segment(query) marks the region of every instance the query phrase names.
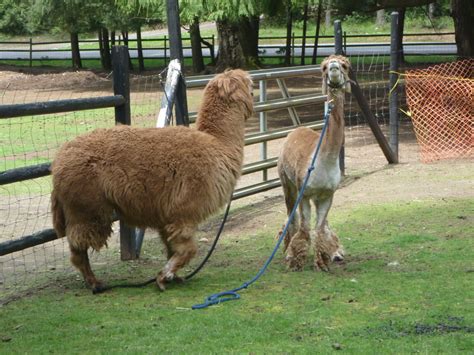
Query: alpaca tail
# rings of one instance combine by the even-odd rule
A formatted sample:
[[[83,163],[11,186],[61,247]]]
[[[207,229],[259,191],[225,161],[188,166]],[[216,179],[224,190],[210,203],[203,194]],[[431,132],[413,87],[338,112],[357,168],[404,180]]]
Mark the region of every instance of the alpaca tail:
[[[51,195],[51,205],[53,226],[57,234],[57,238],[63,238],[66,234],[66,223],[64,211],[62,205],[58,199],[54,188]]]

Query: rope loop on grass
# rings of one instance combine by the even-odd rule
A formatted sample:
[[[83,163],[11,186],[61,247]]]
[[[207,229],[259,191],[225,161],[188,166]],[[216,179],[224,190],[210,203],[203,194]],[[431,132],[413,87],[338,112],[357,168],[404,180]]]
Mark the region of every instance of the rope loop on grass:
[[[213,294],[205,299],[203,303],[194,305],[190,308],[194,309],[203,309],[208,307],[214,305],[228,301],[237,300],[242,297],[237,292],[248,287],[259,279],[266,270],[276,254],[288,230],[290,222],[293,220],[297,209],[301,201],[312,171],[314,170],[314,166],[322,143],[322,141],[327,129],[330,114],[334,106],[331,102],[328,102],[324,119],[324,123],[318,143],[303,183],[298,194],[297,199],[285,226],[271,254],[262,267],[250,281],[244,283],[240,286],[231,290],[221,292]]]

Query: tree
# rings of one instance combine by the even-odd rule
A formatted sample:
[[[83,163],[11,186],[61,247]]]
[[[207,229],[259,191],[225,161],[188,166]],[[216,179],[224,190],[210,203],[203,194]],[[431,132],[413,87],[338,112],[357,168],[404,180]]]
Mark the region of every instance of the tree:
[[[104,25],[112,31],[116,31],[121,32],[124,39],[124,44],[128,46],[130,38],[129,32],[136,32],[136,36],[138,63],[139,72],[145,70],[143,53],[143,49],[141,29],[145,25],[152,25],[160,23],[163,23],[166,17],[165,13],[165,0],[160,0],[149,2],[145,7],[140,0],[113,0],[114,5],[116,8],[115,13],[109,13],[105,20]]]
[[[472,20],[474,17],[474,1],[470,0],[451,0],[451,15],[453,19],[455,28],[455,36],[459,57],[470,57],[474,56],[474,26],[472,26]],[[387,8],[403,8],[428,5],[434,1],[432,0],[368,0],[364,5],[365,10],[370,11]]]
[[[255,14],[254,15],[244,16],[240,18],[239,25],[239,29],[238,34],[239,38],[247,65],[252,66],[257,66],[261,63],[258,57],[258,43],[259,39],[260,17]]]
[[[385,9],[381,9],[376,11],[376,25],[379,26],[383,26],[385,23]]]
[[[200,32],[200,26],[199,17],[194,16],[193,21],[190,25],[189,33],[190,33],[192,52],[193,71],[196,73],[202,72],[205,68],[204,61],[201,44],[202,38]]]
[[[452,0],[451,4],[452,8],[452,16],[454,21],[455,31],[455,38],[459,57],[474,57],[474,27],[472,23],[474,16],[474,1],[470,0]]]
[[[251,28],[259,30],[254,21],[260,14],[260,8],[259,3],[265,3],[268,1],[248,0],[237,0],[233,1],[223,0],[207,0],[207,9],[208,19],[215,20],[218,34],[218,55],[216,65],[216,71],[222,71],[228,68],[237,68],[253,64],[259,60],[251,56],[258,53],[258,32],[250,31]],[[242,45],[244,39],[249,42],[248,45]]]
[[[188,13],[190,8],[195,13],[195,8],[200,6],[200,16],[216,21],[216,25],[218,34],[218,45],[219,47],[216,65],[216,70],[221,71],[227,68],[232,68],[241,67],[245,65],[252,66],[259,64],[258,55],[258,49],[259,17],[264,10],[276,5],[270,0],[236,0],[232,1],[224,0],[211,0],[205,1],[191,0],[183,1],[182,13]],[[186,19],[188,16],[182,16]]]
[[[305,65],[305,57],[306,37],[307,28],[308,12],[308,6],[309,8],[308,0],[304,1],[303,14],[303,18],[302,43],[301,63],[301,65]]]
[[[27,25],[29,16],[29,5],[27,1],[9,0],[4,0],[0,2],[0,32],[5,33],[11,35],[19,35],[27,33],[28,29]]]
[[[317,50],[319,39],[320,28],[322,11],[322,0],[318,0],[317,12],[316,19],[316,28],[314,44],[313,52],[312,57],[312,65],[316,64],[317,58]]]
[[[205,7],[198,5],[195,1],[189,0],[183,0],[180,5],[180,19],[182,24],[189,24],[189,30],[192,54],[193,72],[196,73],[202,72],[205,68],[204,59],[202,51],[201,43],[205,42],[202,38],[200,31],[200,19],[204,14]],[[211,53],[211,58],[214,57],[212,46],[209,46]]]
[[[68,32],[70,36],[73,68],[77,69],[82,68],[79,46],[79,32],[90,29],[90,20],[95,14],[100,13],[101,5],[101,1],[73,0],[33,0],[32,11],[38,16],[39,20],[37,25],[48,23],[51,25],[54,20],[54,24],[64,31]]]
[[[285,53],[285,57],[284,62],[287,67],[291,64],[291,48],[292,28],[293,16],[291,0],[286,0],[286,38]]]

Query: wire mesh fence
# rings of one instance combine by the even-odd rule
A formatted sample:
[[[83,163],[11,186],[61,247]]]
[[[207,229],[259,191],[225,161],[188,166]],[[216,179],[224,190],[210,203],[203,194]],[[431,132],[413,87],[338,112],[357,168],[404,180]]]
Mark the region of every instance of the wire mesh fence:
[[[100,128],[114,127],[115,123],[114,108],[105,108],[92,110],[5,119],[0,120],[0,139],[2,143],[0,150],[0,171],[49,162],[53,159],[56,151],[63,143],[72,139],[78,135]],[[106,96],[113,93],[111,76],[102,76],[87,72],[73,72],[30,75],[10,72],[0,83],[0,104],[32,103],[59,100]],[[49,176],[0,186],[0,243],[14,240],[52,227],[50,207],[51,178]],[[70,270],[67,241],[61,239],[0,257],[0,295],[7,297],[21,290],[36,284],[41,284],[58,275],[58,270]],[[135,76],[131,78],[134,125],[141,126],[152,126],[160,104],[161,94],[160,75],[149,75],[147,76]],[[111,246],[104,254],[119,255],[116,238],[112,239]]]
[[[60,145],[78,135],[100,127],[112,127],[115,123],[113,109],[99,109],[86,111],[0,120],[0,137],[2,142],[0,157],[1,170],[47,162],[51,161]],[[109,76],[83,72],[70,72],[39,75],[6,74],[0,82],[0,104],[10,104],[109,95],[112,91],[112,81]],[[65,276],[79,280],[69,263],[69,251],[65,239],[51,242],[18,252],[0,257],[0,301],[38,285],[42,285]],[[51,181],[50,176],[37,179],[0,186],[0,242],[11,240],[51,227],[50,201]],[[363,174],[373,170],[375,166],[383,166],[387,164],[355,101],[347,94],[345,107],[346,123],[346,172],[349,176]],[[388,128],[389,64],[386,57],[374,54],[370,56],[350,56],[350,60],[366,97],[383,131],[387,134]],[[131,75],[131,94],[132,126],[154,127],[162,95],[162,77],[157,73],[150,72],[145,75]],[[91,261],[99,276],[113,264],[118,265],[120,261],[118,226],[113,225],[114,232],[107,249],[91,255]],[[286,79],[289,96],[321,91],[321,79],[318,75]],[[159,239],[155,233],[147,231],[141,261],[162,265],[166,258],[161,252]],[[266,129],[270,130],[294,125],[287,108],[268,112]],[[323,105],[319,103],[295,108],[302,123],[321,120],[323,115]],[[217,217],[200,228],[200,250],[196,260],[207,251],[207,239],[219,222]],[[255,144],[245,148],[245,163],[251,163],[262,159],[262,146]],[[188,105],[190,111],[196,111],[199,106],[202,88],[188,89]],[[410,121],[402,115],[401,138],[414,143]],[[279,84],[275,81],[268,81],[267,100],[282,98]],[[282,139],[267,142],[266,153],[268,158],[278,156]],[[262,171],[242,176],[237,188],[262,179]],[[246,133],[258,132],[261,128],[258,116],[254,115],[248,122]],[[255,198],[249,197],[234,205],[233,211],[238,211],[243,206],[254,202]],[[266,198],[282,194],[280,189],[275,189],[260,196]],[[266,179],[277,178],[276,168],[268,169]],[[404,107],[404,96],[400,95],[401,102]],[[124,278],[123,274],[113,276]],[[404,152],[400,150],[402,161]]]
[[[437,160],[451,158],[473,158],[474,137],[473,133],[474,97],[474,59],[468,59],[451,63],[440,64],[421,70],[410,70],[405,73],[408,105],[411,113],[417,139],[420,145],[421,158],[425,162],[431,162]]]

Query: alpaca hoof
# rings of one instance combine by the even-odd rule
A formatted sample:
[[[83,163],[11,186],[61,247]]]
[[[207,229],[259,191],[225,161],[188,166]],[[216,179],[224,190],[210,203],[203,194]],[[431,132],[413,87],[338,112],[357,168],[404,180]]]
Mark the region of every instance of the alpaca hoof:
[[[169,273],[165,274],[161,271],[156,279],[156,283],[158,287],[161,291],[165,291],[166,289],[165,284],[168,283],[173,282],[180,283],[184,283],[184,278],[182,278],[174,274]]]
[[[167,281],[167,279],[163,272],[164,271],[160,271],[156,279],[156,283],[160,291],[165,291],[166,289],[165,285]]]
[[[156,279],[156,283],[160,291],[162,291],[162,292],[166,290],[165,283],[164,281],[158,278]]]
[[[321,266],[320,266],[316,264],[314,266],[314,271],[318,272],[319,271],[325,272],[329,272],[329,270],[328,266],[325,265]]]
[[[91,290],[94,295],[102,293],[108,289],[105,285],[105,284],[101,282],[97,282],[92,285],[91,286]]]

